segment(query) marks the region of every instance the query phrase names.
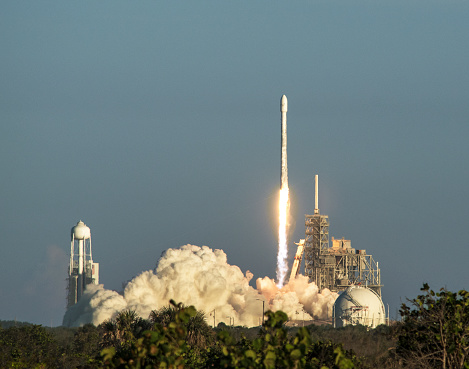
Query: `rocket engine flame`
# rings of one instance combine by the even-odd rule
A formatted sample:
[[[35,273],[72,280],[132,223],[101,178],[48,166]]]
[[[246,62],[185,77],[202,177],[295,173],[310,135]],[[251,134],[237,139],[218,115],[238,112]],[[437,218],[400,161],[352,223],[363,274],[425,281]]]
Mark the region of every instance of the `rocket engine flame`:
[[[279,219],[278,242],[277,269],[277,285],[280,289],[283,287],[288,270],[288,265],[287,261],[288,253],[288,242],[287,238],[288,232],[288,225],[289,203],[289,190],[288,186],[281,189],[279,197]]]

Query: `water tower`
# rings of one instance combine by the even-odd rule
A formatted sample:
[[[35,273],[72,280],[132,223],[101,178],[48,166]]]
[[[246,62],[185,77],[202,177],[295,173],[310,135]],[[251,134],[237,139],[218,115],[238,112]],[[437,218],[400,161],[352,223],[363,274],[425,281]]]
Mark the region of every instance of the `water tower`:
[[[71,246],[69,270],[67,308],[78,302],[87,284],[99,284],[99,263],[94,263],[92,259],[91,234],[90,228],[88,227],[80,220],[71,230]]]

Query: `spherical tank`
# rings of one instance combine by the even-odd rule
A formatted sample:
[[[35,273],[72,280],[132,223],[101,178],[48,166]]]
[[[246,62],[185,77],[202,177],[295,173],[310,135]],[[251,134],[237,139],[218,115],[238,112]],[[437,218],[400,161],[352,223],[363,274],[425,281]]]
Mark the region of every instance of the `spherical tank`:
[[[78,240],[82,240],[89,239],[90,237],[90,228],[88,227],[80,220],[71,230],[71,235],[72,239]]]
[[[336,327],[341,327],[352,324],[353,325],[359,324],[374,328],[379,325],[386,323],[386,317],[383,303],[379,295],[374,291],[369,288],[360,286],[351,286],[339,295],[334,304],[333,312],[334,316],[334,323]]]

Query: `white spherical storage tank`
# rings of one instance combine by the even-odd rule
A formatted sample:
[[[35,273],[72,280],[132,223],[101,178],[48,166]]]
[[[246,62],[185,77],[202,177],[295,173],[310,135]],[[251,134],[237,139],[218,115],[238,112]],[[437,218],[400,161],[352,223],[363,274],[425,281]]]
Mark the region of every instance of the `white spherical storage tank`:
[[[374,328],[381,324],[386,324],[386,316],[383,303],[379,295],[374,291],[369,288],[360,286],[351,286],[341,293],[334,303],[333,310],[333,315],[334,327],[343,327],[347,325],[356,325],[360,324],[369,327]]]

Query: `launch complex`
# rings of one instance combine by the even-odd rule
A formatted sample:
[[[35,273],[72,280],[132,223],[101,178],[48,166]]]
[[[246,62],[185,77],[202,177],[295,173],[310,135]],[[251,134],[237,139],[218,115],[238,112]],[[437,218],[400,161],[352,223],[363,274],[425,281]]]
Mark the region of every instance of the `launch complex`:
[[[297,246],[297,250],[291,271],[290,280],[294,279],[299,273],[301,263],[304,258],[304,275],[308,277],[310,282],[314,282],[318,287],[320,292],[326,288],[333,292],[343,291],[352,286],[366,286],[381,296],[381,283],[380,270],[372,255],[368,255],[364,249],[357,250],[351,247],[351,240],[331,238],[332,246],[330,246],[329,233],[329,216],[320,214],[318,203],[318,175],[315,175],[315,203],[314,214],[305,216],[305,239],[301,239]],[[286,147],[287,135],[286,129],[287,97],[283,95],[280,102],[281,120],[281,190],[288,187],[287,151]],[[287,243],[282,239],[287,233],[283,219],[287,219],[287,215],[281,212],[288,212],[288,207],[279,206],[279,255],[282,250],[282,243]],[[282,196],[280,196],[280,204],[282,204]],[[278,265],[282,266],[279,258]],[[279,284],[283,285],[282,279]]]
[[[351,240],[331,238],[332,247],[329,242],[329,216],[320,214],[318,206],[318,175],[315,175],[315,205],[314,214],[305,216],[305,239],[300,240],[291,271],[290,279],[295,278],[298,273],[302,259],[304,258],[304,275],[308,277],[310,282],[315,282],[320,291],[326,288],[334,292],[344,291],[351,286],[361,285],[372,289],[381,297],[381,283],[380,270],[377,262],[364,249],[358,250],[351,247]]]
[[[305,238],[296,243],[297,249],[290,275],[290,280],[295,279],[299,273],[301,264],[304,259],[304,274],[309,280],[317,285],[319,292],[325,289],[335,292],[345,291],[343,299],[351,306],[340,306],[340,317],[342,324],[354,321],[358,313],[369,314],[370,299],[366,296],[363,301],[353,296],[365,293],[360,289],[365,289],[372,295],[376,295],[381,305],[378,313],[384,316],[381,299],[381,279],[379,265],[365,250],[352,248],[351,241],[343,238],[339,239],[329,238],[329,216],[320,213],[318,205],[318,175],[315,175],[315,206],[313,215],[305,214]],[[71,230],[70,261],[68,271],[68,281],[67,308],[76,304],[83,295],[87,285],[99,283],[99,264],[94,262],[92,258],[91,241],[91,230],[80,220]],[[281,171],[279,201],[279,239],[277,261],[277,286],[281,289],[288,278],[288,227],[289,199],[287,153],[287,114],[288,106],[287,97],[283,95],[280,102],[281,122]]]

